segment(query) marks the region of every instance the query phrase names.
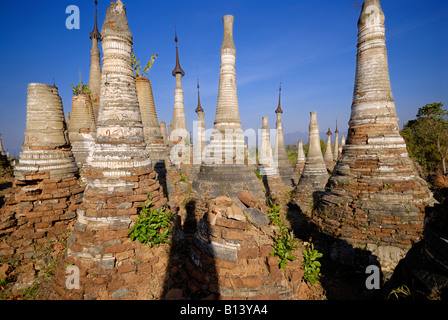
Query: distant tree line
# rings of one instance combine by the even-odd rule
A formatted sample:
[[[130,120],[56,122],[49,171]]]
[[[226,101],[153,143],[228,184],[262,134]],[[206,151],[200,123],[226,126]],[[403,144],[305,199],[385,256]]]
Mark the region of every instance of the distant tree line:
[[[415,119],[408,121],[404,126],[401,133],[407,144],[410,156],[428,173],[438,173],[447,174],[448,144],[448,111],[443,108],[443,103],[437,102],[419,108]]]

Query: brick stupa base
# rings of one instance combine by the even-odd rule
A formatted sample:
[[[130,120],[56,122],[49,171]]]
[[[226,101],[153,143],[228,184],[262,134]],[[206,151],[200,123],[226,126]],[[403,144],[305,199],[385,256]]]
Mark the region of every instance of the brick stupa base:
[[[6,195],[6,202],[0,211],[0,257],[9,259],[13,258],[23,264],[31,264],[28,281],[17,280],[17,282],[32,282],[38,270],[45,269],[56,258],[55,253],[63,249],[63,244],[76,219],[76,211],[82,201],[84,188],[76,177],[66,178],[50,178],[50,172],[43,172],[27,173],[23,181],[15,180],[9,194]]]
[[[207,211],[198,223],[198,231],[193,235],[192,244],[192,253],[186,264],[190,278],[188,284],[190,290],[201,290],[211,293],[220,300],[228,300],[265,299],[269,300],[310,299],[312,295],[310,290],[303,280],[303,272],[301,268],[302,254],[302,249],[301,245],[294,254],[297,258],[296,261],[288,263],[285,270],[280,268],[277,258],[270,254],[273,250],[273,242],[272,237],[277,227],[269,224],[269,220],[266,216],[260,220],[254,221],[257,226],[250,222],[251,218],[246,218],[246,209],[241,209],[239,200],[223,196],[201,204]],[[247,208],[251,211],[265,206],[256,205],[260,203],[254,198],[247,203],[254,208]],[[249,195],[248,191],[242,193]],[[197,206],[202,207],[198,202]]]
[[[112,192],[102,191],[96,191],[92,188],[87,188],[78,212],[79,216],[68,242],[67,256],[57,269],[54,289],[63,299],[159,299],[162,295],[163,283],[169,259],[169,245],[164,245],[151,249],[148,245],[144,245],[137,241],[132,242],[128,235],[133,220],[137,218],[141,204],[148,200],[147,192],[151,194],[154,209],[162,207],[166,202],[162,188],[157,180],[156,172],[151,168],[143,170],[135,170],[131,176],[120,179],[134,185],[130,188]],[[70,290],[66,289],[66,267],[69,263],[78,267],[80,271],[80,288]],[[85,172],[86,179],[102,178],[101,173],[90,170]]]

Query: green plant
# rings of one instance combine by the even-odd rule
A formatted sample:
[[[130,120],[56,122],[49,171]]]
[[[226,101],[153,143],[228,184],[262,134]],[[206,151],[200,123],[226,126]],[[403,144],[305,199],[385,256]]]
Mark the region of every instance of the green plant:
[[[398,299],[401,297],[406,297],[411,295],[410,289],[405,285],[403,285],[399,287],[395,289],[394,289],[389,293],[388,298],[393,294],[397,300]]]
[[[138,217],[134,222],[134,225],[128,233],[132,241],[137,240],[143,244],[147,244],[151,247],[155,246],[157,247],[161,244],[169,242],[169,235],[173,232],[172,225],[173,216],[171,212],[167,211],[166,212],[164,207],[157,209],[152,208],[153,202],[151,195],[148,192],[148,201],[141,205],[141,210]]]
[[[275,204],[275,200],[269,199],[268,202],[269,208],[266,214],[270,217],[272,224],[273,224],[279,227],[279,232],[274,236],[273,240],[274,240],[273,246],[274,250],[270,254],[277,257],[279,264],[282,269],[286,269],[286,263],[289,261],[293,261],[297,258],[292,253],[297,249],[298,245],[297,241],[294,237],[293,233],[289,231],[281,219],[280,213],[281,207]]]
[[[158,55],[157,53],[152,55],[150,60],[147,63],[143,70],[140,64],[140,60],[135,57],[134,53],[132,53],[132,62],[133,68],[135,72],[135,77],[138,77],[142,75],[141,73],[146,74],[146,76],[149,72],[153,64],[155,59],[159,56]]]
[[[74,96],[80,95],[81,94],[91,94],[91,90],[89,86],[90,85],[86,85],[81,82],[75,87],[72,83],[72,91]]]
[[[304,274],[303,278],[311,285],[318,283],[321,275],[320,271],[321,263],[317,259],[322,258],[323,254],[318,252],[318,250],[314,249],[314,245],[312,243],[305,246],[306,247],[302,251],[304,259]]]
[[[179,171],[180,179],[179,181],[184,182],[188,182],[187,177],[183,175],[183,172],[181,171]]]
[[[256,168],[255,173],[257,178],[259,179],[263,179],[264,175],[260,173],[261,172],[257,169]]]
[[[289,261],[293,261],[297,258],[292,254],[297,248],[298,244],[292,233],[282,233],[274,237],[274,241],[273,246],[274,250],[270,254],[277,257],[281,268],[284,269],[286,268],[286,263]]]

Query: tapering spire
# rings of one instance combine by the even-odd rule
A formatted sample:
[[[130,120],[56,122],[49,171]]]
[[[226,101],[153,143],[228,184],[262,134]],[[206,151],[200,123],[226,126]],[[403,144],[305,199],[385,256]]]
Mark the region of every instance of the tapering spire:
[[[198,105],[196,109],[195,110],[196,113],[200,112],[204,112],[204,111],[201,105],[200,99],[200,95],[199,88],[200,88],[199,83],[199,79],[197,79],[197,83],[198,95]]]
[[[101,41],[101,35],[98,30],[97,23],[97,8],[98,2],[99,1],[95,0],[95,15],[94,28],[92,32],[90,34],[89,38],[92,39],[94,38],[98,40],[99,41]]]
[[[275,112],[276,113],[283,113],[283,111],[281,107],[281,89],[282,91],[281,87],[282,83],[280,81],[279,94],[279,99],[278,106]]]
[[[175,31],[175,35],[176,51],[176,64],[174,70],[172,71],[172,75],[175,76],[177,75],[175,74],[180,74],[183,76],[186,74],[180,66],[178,50],[178,42],[177,31]]]
[[[335,132],[336,134],[339,133],[338,129],[337,118],[336,121],[336,128]]]

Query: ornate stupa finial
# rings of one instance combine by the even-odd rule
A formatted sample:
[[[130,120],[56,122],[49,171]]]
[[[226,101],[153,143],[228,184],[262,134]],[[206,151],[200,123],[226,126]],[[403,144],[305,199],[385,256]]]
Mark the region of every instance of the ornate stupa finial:
[[[338,129],[337,118],[336,120],[336,128],[335,133],[339,133]]]
[[[175,76],[177,75],[175,74],[180,74],[183,76],[186,74],[180,66],[178,50],[178,41],[177,32],[175,29],[175,34],[176,52],[176,64],[174,70],[172,71],[172,75]]]
[[[200,95],[199,88],[200,88],[199,83],[199,79],[197,79],[197,83],[198,95],[198,105],[196,109],[195,110],[196,113],[200,112],[204,112],[204,111],[201,105],[200,99]]]
[[[278,106],[275,112],[276,113],[283,113],[283,111],[281,107],[281,92],[282,88],[281,87],[282,83],[280,81],[279,94],[279,99]]]
[[[90,34],[89,38],[92,39],[94,38],[98,40],[99,41],[101,41],[101,35],[98,30],[97,21],[97,8],[98,2],[99,1],[95,0],[95,15],[94,28],[92,32]]]

